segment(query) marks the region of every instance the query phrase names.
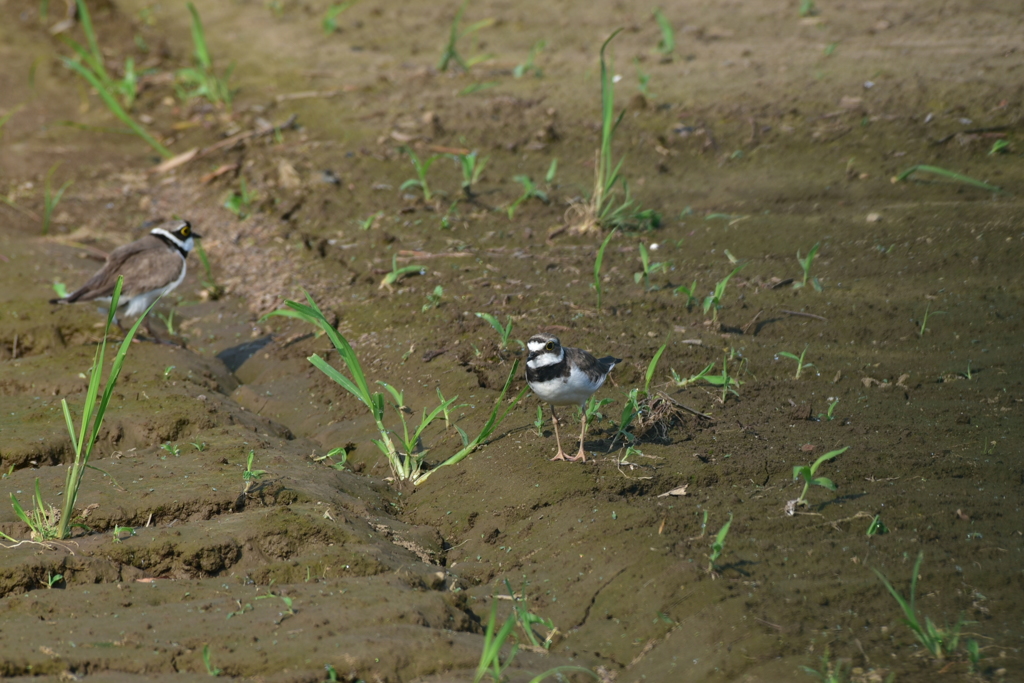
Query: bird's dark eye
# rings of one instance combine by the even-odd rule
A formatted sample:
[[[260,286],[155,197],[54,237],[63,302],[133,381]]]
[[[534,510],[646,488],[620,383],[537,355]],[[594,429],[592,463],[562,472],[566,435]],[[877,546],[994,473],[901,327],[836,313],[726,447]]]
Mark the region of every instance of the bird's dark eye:
[[[554,343],[549,341],[545,346],[545,350],[549,351],[553,351],[554,349]]]

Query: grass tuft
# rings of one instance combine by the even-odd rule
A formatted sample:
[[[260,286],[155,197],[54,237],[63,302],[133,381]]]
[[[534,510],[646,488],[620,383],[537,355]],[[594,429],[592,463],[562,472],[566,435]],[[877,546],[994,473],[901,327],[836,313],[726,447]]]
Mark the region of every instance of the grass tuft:
[[[119,277],[115,286],[107,316],[103,338],[97,347],[90,373],[81,419],[81,424],[77,431],[66,399],[62,399],[61,404],[75,457],[72,465],[68,468],[63,493],[64,505],[59,512],[52,506],[44,503],[40,491],[38,477],[35,484],[34,504],[30,513],[24,510],[12,492],[11,499],[16,516],[29,526],[33,540],[57,540],[69,538],[73,527],[82,525],[73,523],[74,510],[84,473],[101,430],[108,405],[131,343],[139,327],[156,302],[151,305],[138,319],[120,344],[113,360],[106,384],[101,395],[100,384],[109,332],[114,320],[123,285],[123,277]]]
[[[222,76],[217,75],[206,41],[204,28],[200,16],[193,3],[189,2],[187,6],[191,16],[191,28],[196,66],[181,69],[176,73],[178,97],[183,100],[203,98],[213,104],[222,104],[230,108],[233,94],[227,83],[234,66],[230,66]]]
[[[952,627],[939,628],[927,616],[923,625],[916,614],[916,588],[920,566],[924,555],[923,550],[918,556],[913,568],[910,585],[909,599],[903,597],[877,568],[873,570],[899,605],[904,614],[903,622],[908,626],[922,645],[937,659],[942,659],[956,650],[959,640],[960,631],[966,623],[961,617]]]

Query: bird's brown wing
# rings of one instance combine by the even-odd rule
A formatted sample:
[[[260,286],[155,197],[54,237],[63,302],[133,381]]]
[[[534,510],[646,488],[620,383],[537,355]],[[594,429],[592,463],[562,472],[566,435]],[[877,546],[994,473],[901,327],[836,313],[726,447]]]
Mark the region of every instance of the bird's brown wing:
[[[161,272],[165,278],[169,266],[180,264],[180,256],[155,236],[148,235],[139,240],[119,247],[110,253],[104,266],[80,288],[68,296],[64,301],[71,303],[78,301],[87,301],[112,296],[119,273],[126,276],[121,296],[130,296],[157,288],[148,284],[155,279],[155,272]]]

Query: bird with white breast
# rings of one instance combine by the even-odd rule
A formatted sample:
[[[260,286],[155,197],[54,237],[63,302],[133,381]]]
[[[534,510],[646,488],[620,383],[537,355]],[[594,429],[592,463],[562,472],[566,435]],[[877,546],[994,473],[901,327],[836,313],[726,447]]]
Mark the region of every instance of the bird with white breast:
[[[551,405],[552,417],[558,450],[552,460],[586,461],[584,443],[587,427],[585,405],[588,399],[600,388],[611,371],[622,360],[609,356],[598,359],[588,352],[577,348],[562,346],[558,338],[547,334],[536,334],[527,341],[528,358],[526,365],[526,376],[530,387],[537,396]],[[575,456],[567,456],[561,447],[555,406],[579,405],[583,413],[579,449]]]
[[[77,290],[65,297],[51,300],[53,304],[95,301],[109,304],[119,276],[125,277],[117,312],[132,318],[141,314],[159,297],[175,289],[185,279],[187,256],[194,246],[194,240],[202,236],[193,232],[191,223],[185,219],[161,223],[143,238],[117,248],[110,253],[103,267]]]

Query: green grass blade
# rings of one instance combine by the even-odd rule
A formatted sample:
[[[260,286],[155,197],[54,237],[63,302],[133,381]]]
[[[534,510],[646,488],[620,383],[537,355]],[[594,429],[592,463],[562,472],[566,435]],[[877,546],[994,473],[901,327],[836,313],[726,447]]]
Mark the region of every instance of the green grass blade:
[[[358,386],[342,374],[318,355],[315,354],[307,358],[309,361],[331,379],[348,391],[365,404],[369,408],[373,411],[374,407],[370,398],[363,393]]]
[[[91,54],[87,58],[90,64],[99,76],[105,83],[109,84],[112,81],[106,71],[102,55],[88,9],[84,0],[76,0],[78,15],[90,49]]]
[[[72,449],[76,454],[80,453],[79,449],[72,418],[66,400],[62,398],[62,408],[69,434],[72,441]]]
[[[819,457],[810,467],[810,472],[812,476],[821,464],[845,452],[850,447],[844,447],[844,448],[828,452]]]
[[[488,419],[478,435],[472,440],[467,442],[467,437],[464,431],[456,425],[465,444],[461,450],[436,466],[431,470],[424,473],[415,479],[414,484],[421,484],[434,472],[442,467],[456,464],[476,450],[483,442],[487,440],[500,425],[529,389],[528,385],[524,387],[507,408],[499,415],[501,404],[515,377],[518,369],[519,362],[517,358],[513,363],[512,367],[500,394],[496,401]]]
[[[969,177],[961,174],[938,167],[927,165],[916,165],[904,171],[896,177],[896,181],[904,181],[911,175],[916,172],[926,172],[941,176],[996,193],[1006,193],[1001,188]]]
[[[664,55],[668,56],[674,51],[675,43],[674,31],[669,21],[660,9],[655,9],[653,13],[655,19],[661,31],[661,39],[657,47],[658,51]]]
[[[90,83],[97,91],[110,111],[125,124],[131,128],[133,132],[145,141],[164,158],[169,158],[173,156],[172,152],[160,143],[130,117],[110,91],[100,81],[94,73],[79,63],[67,58],[62,58],[65,65],[77,73]]]
[[[208,70],[212,67],[212,61],[209,54],[205,38],[205,34],[200,17],[193,3],[189,2],[187,7],[191,15],[191,32],[195,49],[195,55],[201,66]]]
[[[667,342],[658,349],[648,366],[645,377],[645,382],[644,393],[649,395],[649,388],[658,363],[668,344]]]

